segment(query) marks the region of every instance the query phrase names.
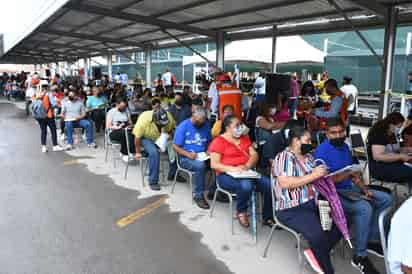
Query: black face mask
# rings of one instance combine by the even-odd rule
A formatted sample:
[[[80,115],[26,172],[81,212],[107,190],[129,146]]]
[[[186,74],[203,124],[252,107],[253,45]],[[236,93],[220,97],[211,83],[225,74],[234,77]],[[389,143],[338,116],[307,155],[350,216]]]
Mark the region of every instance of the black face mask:
[[[193,126],[197,129],[198,129],[202,128],[203,124],[204,123],[194,123]]]
[[[305,155],[312,151],[312,145],[310,144],[301,144],[301,151],[302,155]]]
[[[97,93],[96,96],[98,98],[102,97],[102,93]]]
[[[334,146],[335,147],[339,147],[343,146],[344,142],[345,142],[345,138],[343,137],[339,138],[337,138],[331,139],[329,140],[330,144]]]
[[[68,97],[70,101],[74,101],[75,99],[75,97],[74,96],[70,96]]]
[[[180,106],[182,106],[183,105],[183,101],[181,100],[176,100],[175,103],[175,105]]]

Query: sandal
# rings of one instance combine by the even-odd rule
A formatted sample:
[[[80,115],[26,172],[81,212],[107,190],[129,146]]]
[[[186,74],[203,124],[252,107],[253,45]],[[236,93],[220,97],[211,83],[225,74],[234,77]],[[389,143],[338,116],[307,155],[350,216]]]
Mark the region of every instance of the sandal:
[[[237,216],[240,225],[246,228],[249,228],[250,224],[249,222],[247,213],[238,213]]]

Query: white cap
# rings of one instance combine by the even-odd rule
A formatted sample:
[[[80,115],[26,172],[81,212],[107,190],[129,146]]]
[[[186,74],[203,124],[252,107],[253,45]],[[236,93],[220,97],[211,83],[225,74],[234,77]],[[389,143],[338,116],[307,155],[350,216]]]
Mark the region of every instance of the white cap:
[[[47,80],[41,80],[39,84],[41,86],[49,86],[49,84]]]

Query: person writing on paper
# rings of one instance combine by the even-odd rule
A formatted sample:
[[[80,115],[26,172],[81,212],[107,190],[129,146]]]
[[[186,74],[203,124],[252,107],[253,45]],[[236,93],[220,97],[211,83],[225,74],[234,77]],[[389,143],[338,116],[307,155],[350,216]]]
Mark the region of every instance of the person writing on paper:
[[[142,156],[142,146],[148,155],[149,173],[149,185],[152,190],[157,191],[161,189],[159,183],[160,155],[159,148],[155,145],[156,140],[160,137],[161,133],[165,133],[171,136],[175,127],[175,122],[171,114],[160,108],[160,102],[157,98],[152,101],[152,106],[153,110],[143,112],[139,117],[133,130],[133,134],[135,137],[135,148],[136,152],[135,156],[136,160],[140,160]],[[176,173],[175,163],[169,162],[169,173],[168,178],[174,177],[175,171]]]
[[[347,215],[355,227],[356,234],[355,239],[355,248],[351,264],[363,273],[379,273],[368,258],[368,252],[383,257],[383,251],[380,242],[378,223],[378,219],[381,212],[391,205],[393,201],[391,195],[385,192],[369,189],[365,185],[361,177],[361,173],[348,171],[334,175],[330,178],[335,182],[346,217]],[[348,145],[344,142],[346,137],[346,131],[343,122],[338,118],[332,118],[327,120],[326,125],[326,134],[327,138],[318,147],[314,155],[314,159],[322,159],[328,167],[328,172],[331,173],[348,166],[353,165],[352,154]],[[349,194],[353,192],[364,194],[367,199],[350,198]]]
[[[205,199],[204,195],[205,189],[205,172],[206,166],[204,160],[199,157],[207,151],[207,147],[211,140],[210,125],[206,118],[208,117],[205,109],[199,107],[193,112],[192,117],[183,121],[176,129],[173,142],[173,147],[177,154],[180,165],[184,168],[194,172],[194,180],[193,199],[200,208],[205,209],[209,209],[209,205]]]
[[[263,176],[258,179],[237,179],[227,174],[229,172],[240,173],[252,169],[256,166],[258,159],[258,155],[254,148],[248,136],[242,135],[242,128],[240,119],[233,115],[224,117],[223,126],[224,133],[213,140],[209,147],[212,169],[216,171],[217,181],[222,188],[237,194],[237,215],[240,225],[246,228],[250,226],[247,211],[249,201],[251,197],[252,191],[257,191],[263,193],[264,197],[263,219],[265,224],[270,226],[273,225],[273,219],[271,199],[271,191],[270,180]]]
[[[404,164],[412,160],[412,157],[405,153],[398,153],[399,146],[396,138],[405,120],[403,116],[398,112],[394,112],[389,114],[386,118],[375,123],[369,131],[367,139],[367,151],[369,158],[369,168],[371,177],[378,180],[388,182],[412,184],[412,168]]]
[[[285,150],[278,154],[272,164],[273,184],[274,186],[276,215],[283,224],[301,234],[309,243],[310,248],[304,251],[305,256],[314,270],[318,273],[332,274],[334,271],[331,261],[330,252],[340,239],[341,235],[334,224],[330,231],[324,231],[321,225],[318,207],[316,205],[315,200],[318,194],[312,183],[327,175],[327,167],[323,165],[315,167],[314,159],[310,153],[312,149],[311,133],[299,125],[290,128],[287,141],[289,145]]]

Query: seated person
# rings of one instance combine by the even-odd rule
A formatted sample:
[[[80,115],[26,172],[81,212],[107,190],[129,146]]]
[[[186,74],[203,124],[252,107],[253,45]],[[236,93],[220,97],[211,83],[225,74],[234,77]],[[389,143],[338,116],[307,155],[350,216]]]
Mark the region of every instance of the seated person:
[[[205,189],[205,171],[206,167],[204,161],[197,160],[198,153],[204,153],[207,151],[207,147],[211,140],[210,129],[210,125],[206,118],[206,110],[202,108],[198,108],[193,112],[192,117],[183,121],[176,129],[173,143],[173,147],[177,154],[179,155],[180,165],[184,168],[194,172],[193,180],[194,179],[193,199],[200,208],[205,209],[209,209],[209,205],[205,199],[204,195]]]
[[[288,147],[276,156],[272,166],[272,173],[276,178],[273,183],[276,200],[275,205],[278,219],[285,225],[301,234],[308,241],[310,249],[305,250],[304,254],[312,267],[319,266],[316,272],[330,274],[335,273],[331,262],[330,253],[342,236],[334,224],[330,231],[324,231],[321,226],[318,207],[314,204],[318,194],[312,183],[328,174],[326,166],[321,166],[315,167],[314,159],[309,153],[312,149],[311,134],[301,126],[295,126],[290,129],[288,139]]]
[[[135,156],[136,160],[140,160],[142,156],[142,145],[144,150],[148,155],[149,173],[149,185],[152,190],[157,191],[161,190],[159,183],[160,155],[159,149],[155,144],[156,140],[160,137],[161,133],[169,134],[170,138],[173,136],[173,132],[175,128],[175,122],[171,114],[160,108],[160,100],[154,99],[152,102],[152,110],[143,112],[139,117],[133,131],[135,138],[135,146],[136,154]],[[169,173],[168,178],[173,178],[176,171],[175,164],[169,162]]]
[[[103,91],[101,88],[97,87],[93,87],[93,96],[89,96],[87,99],[86,103],[87,111],[90,112],[90,118],[94,121],[97,133],[100,132],[100,128],[104,128],[104,124],[106,116],[105,108],[108,104],[107,98],[104,96]]]
[[[388,242],[388,250],[389,274],[412,274],[412,236],[409,230],[412,226],[412,220],[411,216],[412,208],[412,198],[410,198],[403,203],[401,207],[397,210],[393,217],[391,221],[391,228],[389,233]]]
[[[81,102],[77,100],[77,96],[74,91],[70,91],[68,97],[69,100],[64,102],[62,108],[62,116],[65,122],[65,126],[67,137],[67,145],[66,149],[69,150],[73,148],[73,131],[75,127],[79,127],[85,129],[86,133],[87,141],[88,146],[92,148],[96,148],[96,144],[93,141],[93,130],[92,123],[86,119],[86,111],[84,106]]]
[[[190,105],[184,104],[184,98],[182,94],[182,93],[177,92],[175,95],[175,99],[174,104],[171,105],[169,109],[170,112],[173,116],[175,120],[177,125],[178,125],[183,121],[191,117],[192,113]]]
[[[224,133],[213,140],[209,147],[209,151],[211,159],[211,168],[216,171],[217,180],[222,188],[237,194],[237,215],[240,225],[247,228],[250,224],[248,218],[247,210],[252,191],[257,191],[263,193],[264,197],[263,219],[265,224],[270,226],[273,225],[273,220],[271,192],[270,180],[263,176],[259,179],[237,179],[225,173],[228,172],[240,172],[249,170],[254,168],[258,160],[258,155],[252,145],[252,143],[247,136],[242,135],[241,120],[232,114],[224,118],[223,123]]]
[[[380,238],[378,224],[378,220],[380,213],[392,204],[393,200],[391,196],[385,192],[373,190],[369,190],[364,183],[359,172],[353,173],[348,172],[332,176],[332,180],[335,182],[337,191],[340,195],[340,200],[346,216],[350,218],[355,227],[356,234],[355,239],[355,250],[352,261],[352,265],[356,267],[363,273],[379,273],[367,257],[368,251],[377,255],[383,257],[383,251],[380,242]],[[326,124],[327,128],[326,133],[326,138],[322,144],[318,146],[314,155],[314,159],[322,159],[328,167],[328,173],[334,172],[345,167],[353,164],[352,155],[349,146],[344,142],[346,135],[345,127],[340,118],[332,118],[327,120]],[[367,198],[351,198],[345,195],[352,192],[363,193]]]
[[[134,155],[135,151],[134,136],[129,131],[126,137],[126,133],[124,129],[132,126],[131,116],[127,109],[127,98],[118,98],[115,107],[110,110],[107,115],[106,128],[110,130],[110,134],[109,136],[112,141],[120,142],[121,146],[120,152],[123,155],[122,159],[126,162],[130,160],[130,156],[128,152],[127,147],[126,138],[128,138],[130,153]]]
[[[404,129],[403,129],[401,134],[402,140],[402,146],[401,151],[404,153],[412,153],[412,125]]]
[[[369,131],[367,139],[367,151],[369,159],[369,169],[371,178],[387,182],[404,183],[412,184],[412,168],[403,164],[412,160],[412,157],[405,153],[401,153],[393,152],[394,143],[396,139],[395,137],[395,133],[399,132],[405,119],[399,112],[393,112],[383,119],[374,124]]]
[[[225,105],[222,110],[223,116],[223,118],[219,120],[216,121],[213,126],[212,131],[211,129],[212,138],[216,138],[218,136],[222,133],[222,119],[223,119],[227,116],[235,114],[234,113],[234,107],[231,105]],[[246,125],[242,124],[244,131],[242,134],[243,135],[247,135],[249,132],[249,128],[246,127]]]
[[[286,123],[290,118],[292,116],[290,113],[289,106],[290,108],[290,101],[288,104],[288,98],[285,94],[279,93],[276,99],[276,101],[275,105],[272,109],[270,115],[273,121]],[[293,110],[294,114],[295,110]]]
[[[265,103],[263,103],[259,105],[258,114],[255,125],[257,129],[256,131],[258,136],[256,136],[256,140],[257,139],[259,144],[263,144],[264,143],[270,138],[273,133],[273,131],[279,130],[284,126],[286,122],[284,121],[280,122],[276,121],[272,118],[272,115],[275,115],[277,111],[275,106],[271,108]]]

